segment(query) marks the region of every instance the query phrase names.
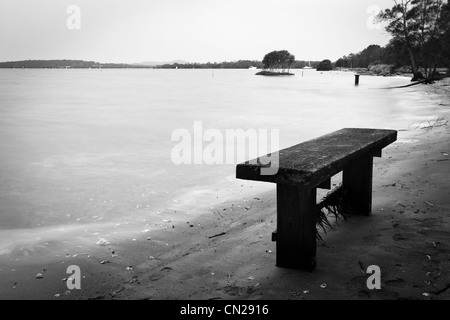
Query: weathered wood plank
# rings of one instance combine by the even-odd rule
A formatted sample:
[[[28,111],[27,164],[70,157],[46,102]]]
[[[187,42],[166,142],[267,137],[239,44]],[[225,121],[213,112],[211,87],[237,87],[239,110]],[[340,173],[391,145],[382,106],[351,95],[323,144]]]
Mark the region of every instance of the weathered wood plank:
[[[343,171],[343,186],[347,188],[351,194],[352,202],[347,204],[350,208],[352,213],[362,215],[368,215],[371,213],[372,197],[372,188],[373,166],[373,156],[367,156],[359,159],[348,165]]]
[[[260,175],[260,169],[265,166],[254,160],[249,162],[238,164],[236,168],[236,177],[241,179],[263,181],[294,186],[308,186],[312,188],[317,186],[328,178],[341,171],[350,163],[354,160],[367,154],[374,155],[379,155],[379,150],[397,140],[397,131],[393,130],[350,128],[346,128],[306,142],[279,151],[279,167],[278,172],[274,175]]]
[[[316,265],[316,215],[314,214],[316,203],[316,188],[309,189],[285,185],[277,185],[277,220],[276,243],[276,265],[279,267],[289,268],[306,271],[312,271]]]

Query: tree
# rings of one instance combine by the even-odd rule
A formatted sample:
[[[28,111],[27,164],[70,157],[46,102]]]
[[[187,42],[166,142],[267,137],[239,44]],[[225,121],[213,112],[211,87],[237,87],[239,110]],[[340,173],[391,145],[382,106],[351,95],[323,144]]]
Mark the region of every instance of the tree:
[[[382,60],[384,54],[384,50],[378,45],[369,45],[369,46],[358,54],[358,63],[357,67],[362,68],[367,68],[371,63]]]
[[[321,61],[318,65],[316,69],[316,71],[329,71],[333,69],[333,68],[332,64],[330,60],[326,59],[326,60]]]
[[[433,63],[435,71],[437,57],[434,52],[438,43],[439,28],[440,26],[439,21],[444,3],[444,0],[394,0],[394,6],[379,13],[378,20],[387,22],[386,30],[392,35],[395,43],[400,44],[405,48],[408,54],[412,71],[414,75],[413,80],[419,80],[423,75],[418,71],[421,67],[425,68],[425,72],[427,77],[431,74],[430,69]]]
[[[268,69],[272,71],[278,70],[278,72],[283,72],[287,69],[288,73],[289,71],[291,66],[295,61],[295,56],[291,54],[286,50],[283,50],[279,51],[273,51],[265,55],[263,61],[264,69]]]
[[[410,65],[410,60],[409,55],[406,49],[403,44],[397,40],[391,39],[389,43],[385,47],[384,53],[382,61],[383,63],[393,65],[399,67]]]
[[[449,70],[448,72],[450,73],[450,1],[442,6],[441,15],[439,20],[439,24],[440,36],[439,35],[442,62]]]
[[[295,56],[291,54],[289,54],[289,55],[286,62],[287,63],[288,73],[290,70],[290,68],[295,61]]]
[[[347,68],[348,66],[348,61],[345,56],[342,58],[340,58],[336,61],[335,66],[338,68]]]
[[[405,47],[409,54],[413,74],[416,75],[417,73],[416,61],[414,51],[416,44],[413,36],[416,25],[413,21],[412,6],[412,0],[402,0],[399,2],[394,0],[395,5],[391,9],[387,9],[379,13],[378,18],[379,20],[388,22],[386,29],[393,37],[394,40],[399,42]]]
[[[419,67],[423,68],[427,78],[432,79],[435,77],[438,59],[440,60],[441,47],[440,39],[441,27],[440,23],[441,13],[444,4],[444,0],[413,0],[414,9],[416,12],[418,26],[417,27],[416,36],[419,44],[418,53]]]

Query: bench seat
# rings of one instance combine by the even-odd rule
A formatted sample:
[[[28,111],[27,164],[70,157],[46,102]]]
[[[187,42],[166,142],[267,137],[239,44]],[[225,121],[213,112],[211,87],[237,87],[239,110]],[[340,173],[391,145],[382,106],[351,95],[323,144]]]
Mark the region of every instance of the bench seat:
[[[270,182],[277,184],[277,266],[303,270],[312,271],[316,266],[316,188],[331,188],[330,178],[343,170],[343,186],[347,188],[359,199],[354,205],[355,212],[364,215],[371,213],[373,157],[381,157],[381,150],[398,139],[396,130],[352,128],[345,128],[320,137],[279,151],[277,158],[272,153],[268,158],[277,159],[278,171],[273,175],[261,174],[261,168],[274,165],[255,159],[236,165],[236,177],[240,179]]]

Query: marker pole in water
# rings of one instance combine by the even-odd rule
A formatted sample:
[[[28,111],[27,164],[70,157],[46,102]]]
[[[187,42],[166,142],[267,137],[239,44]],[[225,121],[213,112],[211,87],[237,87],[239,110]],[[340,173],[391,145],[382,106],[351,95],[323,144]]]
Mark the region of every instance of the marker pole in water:
[[[355,86],[358,86],[359,84],[359,79],[360,75],[359,74],[355,74]]]

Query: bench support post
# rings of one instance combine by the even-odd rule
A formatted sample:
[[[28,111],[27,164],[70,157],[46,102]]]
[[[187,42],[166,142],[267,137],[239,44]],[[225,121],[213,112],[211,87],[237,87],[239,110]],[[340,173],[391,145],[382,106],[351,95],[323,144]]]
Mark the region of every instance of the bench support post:
[[[277,225],[276,248],[276,263],[277,267],[289,268],[306,271],[312,271],[316,265],[316,188],[308,189],[299,187],[277,184]]]
[[[343,170],[343,184],[351,193],[354,199],[349,205],[353,213],[363,215],[369,215],[372,207],[372,185],[373,163],[373,156],[366,156],[350,164],[347,168]]]

